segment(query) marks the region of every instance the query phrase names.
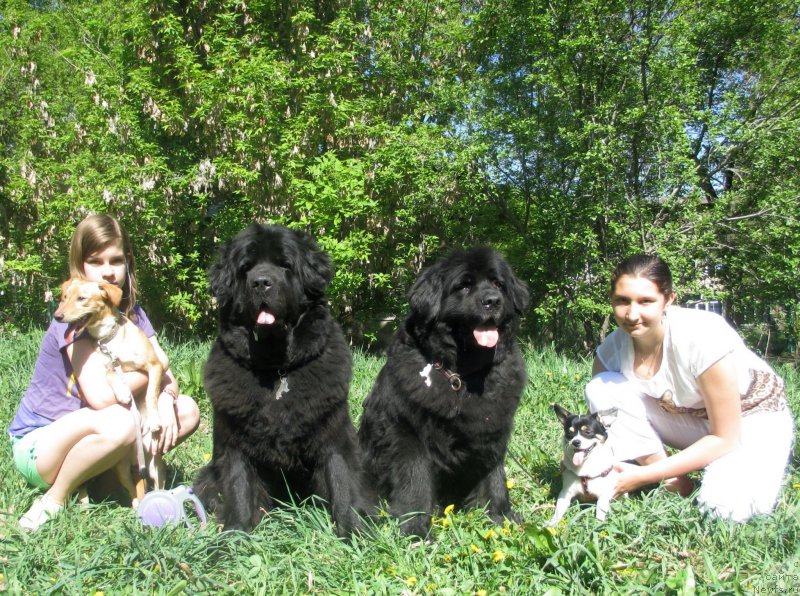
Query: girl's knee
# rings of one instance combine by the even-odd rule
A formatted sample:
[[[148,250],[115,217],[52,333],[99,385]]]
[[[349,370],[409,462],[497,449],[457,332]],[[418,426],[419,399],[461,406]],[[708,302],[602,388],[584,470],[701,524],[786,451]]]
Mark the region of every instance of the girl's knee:
[[[608,371],[604,371],[594,376],[585,387],[584,393],[586,402],[591,412],[619,406],[624,400],[630,401],[630,391],[627,379],[621,374],[617,372]]]
[[[98,411],[99,416],[96,426],[96,433],[105,437],[109,440],[120,445],[132,445],[135,441],[138,430],[133,413],[127,408],[117,405],[113,405]]]
[[[181,435],[187,436],[195,431],[199,425],[200,419],[200,413],[199,408],[194,400],[190,397],[185,395],[180,395],[176,405],[176,409]]]

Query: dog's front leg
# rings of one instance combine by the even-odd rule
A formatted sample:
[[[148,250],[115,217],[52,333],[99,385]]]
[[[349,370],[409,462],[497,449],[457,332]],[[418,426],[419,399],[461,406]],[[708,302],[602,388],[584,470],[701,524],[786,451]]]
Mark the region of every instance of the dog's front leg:
[[[610,508],[610,503],[611,499],[609,495],[598,497],[596,508],[596,519],[600,521],[605,521],[608,512]]]
[[[366,513],[363,509],[359,510],[360,501],[361,485],[357,467],[347,460],[344,454],[334,451],[323,464],[324,468],[321,475],[324,479],[323,485],[314,491],[327,499],[337,535],[341,537],[347,536],[363,527],[363,522],[360,516]]]
[[[116,370],[112,368],[107,370],[107,380],[118,403],[125,405],[130,404],[133,398],[129,385],[128,385],[123,376],[117,374]]]
[[[157,357],[147,368],[148,380],[145,402],[147,413],[147,418],[151,433],[157,432],[161,430],[160,418],[158,411],[158,400],[161,388],[161,381],[164,369]]]
[[[220,473],[221,490],[223,498],[223,508],[222,521],[226,529],[236,529],[246,531],[252,530],[258,523],[269,506],[270,499],[258,474],[245,454],[228,446],[223,458],[215,463]]]
[[[405,457],[392,472],[392,489],[390,499],[390,514],[399,519],[401,532],[406,536],[414,535],[424,538],[429,532],[433,507],[435,501],[434,486],[434,480],[431,468],[431,464],[421,452],[421,448],[412,448],[405,453]]]
[[[160,454],[151,455],[148,468],[148,473],[151,480],[154,490],[163,490],[165,485],[166,467],[163,458]]]
[[[472,494],[467,500],[467,504],[479,507],[487,507],[487,513],[495,523],[502,524],[505,518],[516,523],[521,521],[519,515],[512,509],[507,484],[504,468],[501,462],[484,478],[478,484]]]
[[[569,478],[565,475],[562,481],[564,483],[557,499],[554,513],[550,520],[546,524],[546,526],[554,526],[563,518],[572,500],[577,494],[576,486],[572,478]]]

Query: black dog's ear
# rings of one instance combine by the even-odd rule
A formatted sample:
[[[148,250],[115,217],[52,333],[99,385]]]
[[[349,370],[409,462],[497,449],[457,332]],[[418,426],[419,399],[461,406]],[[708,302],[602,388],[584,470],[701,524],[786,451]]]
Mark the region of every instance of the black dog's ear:
[[[323,298],[327,288],[333,277],[333,267],[329,256],[321,250],[314,239],[305,233],[295,230],[290,230],[297,244],[298,250],[292,254],[292,258],[295,262],[292,268],[299,278],[306,295],[310,300],[319,300]]]
[[[419,319],[424,323],[428,323],[436,319],[440,311],[444,288],[444,282],[442,274],[442,265],[440,261],[423,271],[417,279],[409,293],[409,306],[410,314],[413,318]]]
[[[556,414],[559,419],[562,423],[566,423],[567,419],[574,415],[558,404],[552,404],[552,407]]]
[[[522,316],[527,310],[529,303],[529,292],[526,284],[515,275],[508,264],[506,264],[505,281],[508,294],[512,302],[512,307],[518,316]]]
[[[220,248],[217,260],[211,267],[208,274],[210,292],[216,299],[219,306],[223,306],[229,303],[233,297],[233,288],[235,280],[235,267],[232,262],[231,253],[231,242],[227,240]]]

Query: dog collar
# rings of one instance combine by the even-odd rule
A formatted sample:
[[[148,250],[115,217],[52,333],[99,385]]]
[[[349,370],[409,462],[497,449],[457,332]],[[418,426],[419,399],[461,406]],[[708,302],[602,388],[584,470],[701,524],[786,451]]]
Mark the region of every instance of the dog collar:
[[[593,476],[579,476],[584,494],[589,494],[588,483],[592,480],[605,477],[609,475],[613,469],[613,465],[606,470],[600,474]]]
[[[452,390],[457,392],[462,388],[463,384],[462,380],[459,374],[451,371],[443,367],[443,363],[437,362],[433,364],[433,368],[440,371],[448,380],[449,383]]]
[[[111,331],[111,332],[97,339],[97,347],[100,352],[109,358],[110,362],[108,366],[119,374],[121,374],[121,363],[118,357],[109,350],[108,345],[109,342],[114,339],[120,328],[120,324],[116,320],[114,326]]]

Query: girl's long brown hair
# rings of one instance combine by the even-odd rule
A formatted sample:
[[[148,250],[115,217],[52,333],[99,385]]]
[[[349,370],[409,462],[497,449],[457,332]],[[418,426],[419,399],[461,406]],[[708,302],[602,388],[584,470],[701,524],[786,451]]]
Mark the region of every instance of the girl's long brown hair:
[[[127,264],[127,276],[122,288],[123,294],[120,310],[129,318],[136,301],[137,288],[135,260],[132,252],[130,239],[126,231],[113,216],[102,214],[95,214],[87,217],[78,224],[73,234],[70,247],[69,262],[70,276],[85,279],[84,264],[86,258],[92,254],[103,250],[113,243],[120,242]]]

